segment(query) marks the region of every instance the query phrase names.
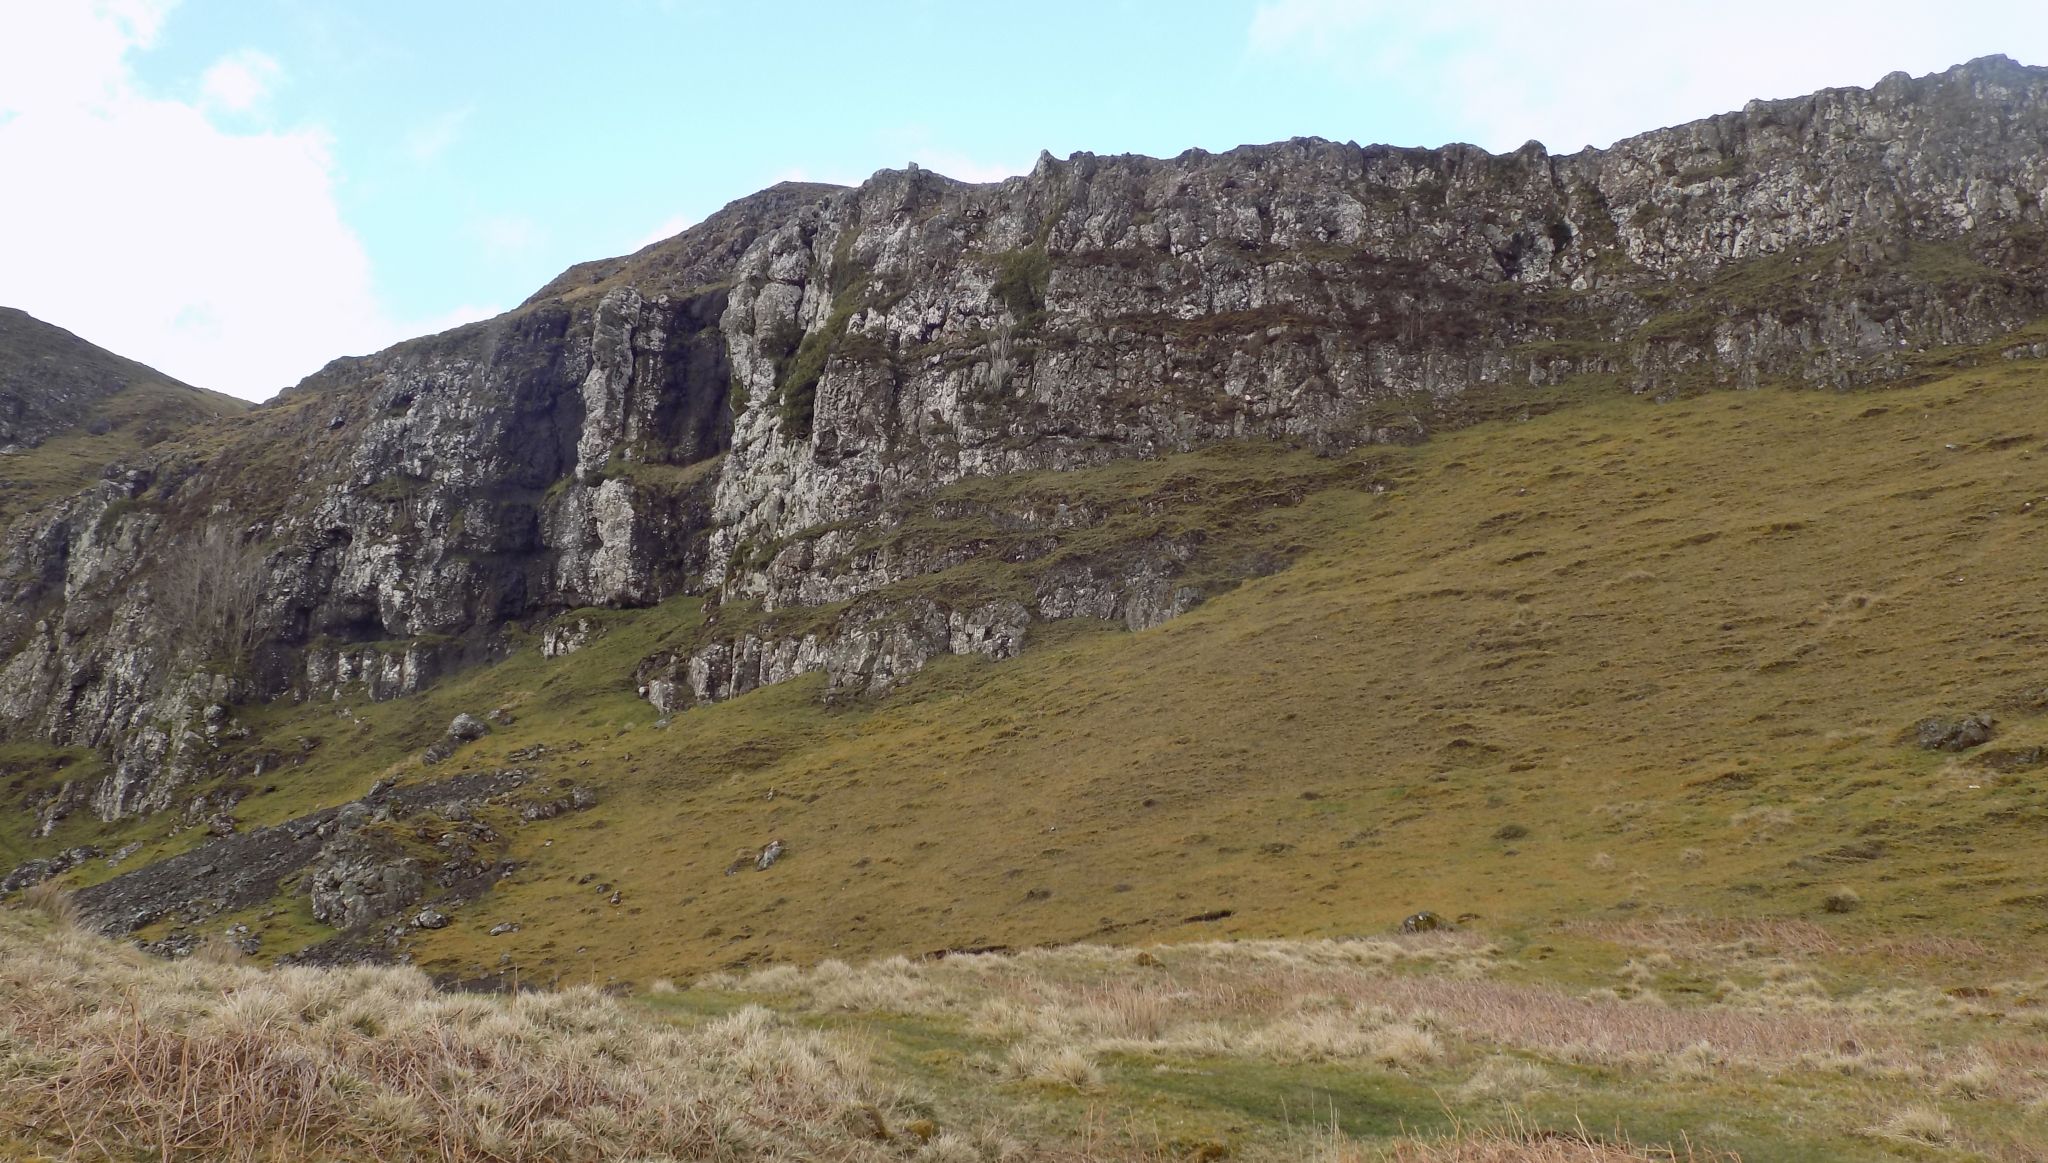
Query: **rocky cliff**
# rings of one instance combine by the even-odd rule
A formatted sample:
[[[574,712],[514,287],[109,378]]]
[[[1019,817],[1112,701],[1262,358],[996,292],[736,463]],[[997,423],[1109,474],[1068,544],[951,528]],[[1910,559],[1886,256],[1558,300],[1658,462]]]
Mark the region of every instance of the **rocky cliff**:
[[[350,692],[393,698],[511,648],[510,627],[539,628],[545,650],[572,651],[592,625],[582,608],[636,606],[695,591],[717,608],[697,635],[649,654],[635,675],[643,695],[668,712],[822,668],[837,692],[880,692],[939,653],[1014,654],[1039,620],[1084,616],[1152,626],[1268,561],[1208,562],[1200,534],[1076,539],[1073,531],[1108,528],[1117,506],[1051,494],[956,496],[947,486],[1250,440],[1334,450],[1552,406],[1574,390],[1675,393],[1789,380],[1834,389],[1911,377],[1936,364],[2042,350],[2032,324],[2048,312],[2048,72],[1992,57],[1933,76],[1774,102],[1572,155],[1291,142],[1170,158],[1043,156],[1029,176],[975,186],[916,169],[881,172],[857,189],[785,184],[735,203],[688,232],[632,256],[575,267],[507,316],[333,365],[254,413],[110,469],[95,486],[16,521],[0,540],[0,732],[104,751],[112,774],[64,796],[107,817],[167,808],[206,770],[226,705]]]

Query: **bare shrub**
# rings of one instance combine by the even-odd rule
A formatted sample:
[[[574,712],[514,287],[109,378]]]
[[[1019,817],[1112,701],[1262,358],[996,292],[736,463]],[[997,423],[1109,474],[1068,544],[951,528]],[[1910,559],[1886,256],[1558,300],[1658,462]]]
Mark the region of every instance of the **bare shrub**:
[[[191,651],[202,659],[233,668],[242,665],[262,638],[262,625],[259,616],[266,580],[261,545],[244,543],[225,526],[214,524],[191,533],[162,551],[163,566],[154,577],[155,606],[163,631],[176,649]]]

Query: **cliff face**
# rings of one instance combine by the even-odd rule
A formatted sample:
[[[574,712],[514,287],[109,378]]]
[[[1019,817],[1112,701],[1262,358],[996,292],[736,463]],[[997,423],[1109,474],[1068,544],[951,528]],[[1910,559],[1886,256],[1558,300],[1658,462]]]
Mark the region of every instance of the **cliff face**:
[[[881,691],[937,653],[1013,654],[1037,620],[1089,615],[1147,627],[1186,609],[1228,578],[1203,564],[1199,537],[1163,537],[1054,556],[1053,534],[1106,521],[1102,506],[933,497],[951,483],[1257,439],[1317,448],[1420,439],[1443,426],[1551,406],[1563,385],[1660,393],[1788,379],[1836,388],[1908,377],[1931,361],[2044,353],[2028,325],[2048,312],[2048,72],[1993,58],[1932,76],[1772,103],[1574,155],[1362,147],[1309,140],[1168,159],[1043,156],[1030,176],[976,187],[917,170],[881,173],[859,188],[776,186],[632,257],[575,267],[506,317],[333,365],[258,412],[112,472],[94,488],[15,522],[0,545],[0,732],[106,749],[117,773],[82,795],[104,816],[169,807],[205,765],[207,705],[353,691],[394,697],[507,648],[504,629],[590,606],[642,605],[694,590],[719,604],[700,638],[646,659],[637,674],[644,695],[668,711],[822,668],[840,691]],[[246,651],[166,621],[166,609],[207,608],[214,587],[176,563],[209,536],[260,583]],[[1015,569],[996,585],[963,568],[992,555]],[[551,651],[575,648],[573,616],[542,637]]]

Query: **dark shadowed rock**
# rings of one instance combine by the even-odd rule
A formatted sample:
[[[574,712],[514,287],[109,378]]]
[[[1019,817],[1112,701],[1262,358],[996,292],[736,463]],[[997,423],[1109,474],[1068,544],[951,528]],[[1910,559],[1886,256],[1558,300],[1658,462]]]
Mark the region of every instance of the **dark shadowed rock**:
[[[81,846],[68,849],[48,858],[28,861],[16,867],[0,880],[0,894],[10,893],[40,884],[102,854],[99,848]]]
[[[527,782],[526,772],[512,770],[461,775],[433,783],[388,789],[376,810],[360,800],[318,811],[269,828],[259,828],[212,839],[194,849],[79,890],[74,896],[88,925],[104,933],[121,935],[168,916],[198,919],[248,908],[277,896],[282,880],[314,866],[335,839],[355,835],[375,822],[379,811],[403,818],[451,803],[480,803],[511,794]],[[381,896],[382,876],[342,877],[349,849],[342,847],[328,864],[336,876],[328,915],[340,919],[356,920],[363,901],[397,899],[405,893]],[[342,897],[360,903],[340,905]]]
[[[1404,918],[1398,926],[1400,932],[1406,934],[1424,933],[1455,928],[1452,924],[1433,912],[1423,911]]]
[[[1995,720],[1988,714],[1976,713],[1955,718],[1931,717],[1917,724],[1914,731],[1915,742],[1923,749],[1956,752],[1969,750],[1989,742],[1996,734]]]

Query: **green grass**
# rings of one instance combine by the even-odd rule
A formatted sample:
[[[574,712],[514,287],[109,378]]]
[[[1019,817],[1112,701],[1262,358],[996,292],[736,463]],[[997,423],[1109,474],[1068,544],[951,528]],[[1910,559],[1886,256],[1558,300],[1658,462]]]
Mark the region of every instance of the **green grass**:
[[[525,867],[451,930],[421,938],[421,960],[451,973],[491,967],[505,953],[532,975],[635,979],[720,965],[974,945],[1375,932],[1424,907],[1495,930],[1662,912],[1812,917],[1845,934],[1974,936],[2014,955],[2041,947],[2043,874],[2021,855],[2048,812],[2029,777],[1899,745],[1897,735],[1926,713],[1992,708],[2006,721],[2001,748],[2048,742],[2030,694],[2048,611],[2030,578],[2040,518],[2021,506],[2048,494],[2029,433],[2048,433],[2038,366],[2010,363],[1910,389],[1854,396],[1768,390],[1660,404],[1613,398],[1348,462],[1240,447],[1053,477],[967,482],[948,495],[997,505],[1061,495],[1114,507],[1111,521],[1077,532],[1077,550],[1108,552],[1128,538],[1207,528],[1218,561],[1238,547],[1287,550],[1293,566],[1246,582],[1160,629],[1135,635],[1089,623],[1034,627],[1026,655],[1006,664],[943,658],[891,699],[826,708],[820,675],[679,716],[663,730],[631,680],[640,658],[699,639],[702,614],[694,600],[607,615],[607,633],[577,655],[545,661],[532,646],[409,700],[242,709],[260,744],[303,756],[237,809],[247,823],[271,823],[362,792],[383,775],[424,776],[415,757],[456,712],[510,707],[519,721],[462,752],[454,768],[494,764],[537,742],[553,752],[529,765],[600,788],[599,809],[524,829],[515,843]],[[192,842],[151,822],[102,827],[74,818],[49,844],[147,839],[154,854]],[[768,874],[723,875],[735,855],[778,837],[791,855]],[[1818,911],[1836,884],[1861,893],[1863,908],[1839,918]],[[915,586],[1009,584],[996,572],[917,580]],[[587,873],[625,893],[615,908],[575,882]],[[515,937],[478,937],[495,920],[520,920]],[[901,536],[955,535],[929,516]]]
[[[142,380],[96,403],[83,422],[31,448],[0,456],[0,526],[30,510],[75,493],[100,478],[110,464],[143,462],[146,451],[190,428],[244,412],[249,406],[241,400],[167,381]]]
[[[606,631],[575,655],[543,660],[534,642],[410,699],[240,708],[257,745],[299,758],[259,778],[236,811],[246,824],[273,823],[361,793],[384,775],[413,779],[514,762],[600,791],[595,810],[508,829],[519,872],[410,947],[424,968],[464,978],[513,969],[526,981],[639,983],[726,967],[972,947],[1378,934],[1419,908],[1458,918],[1506,951],[1499,978],[1587,991],[1613,987],[1646,924],[1791,925],[1829,998],[1851,1001],[1898,985],[1968,991],[2034,973],[2048,936],[2048,873],[2033,856],[2048,810],[2024,751],[2048,744],[2048,685],[2038,675],[2048,613],[2036,576],[2048,511],[2048,375],[2038,363],[2000,362],[1887,392],[1751,391],[1670,401],[1564,394],[1553,412],[1482,423],[1416,447],[1326,459],[1250,444],[1078,472],[962,482],[903,518],[882,544],[1002,535],[974,513],[1086,504],[1101,518],[1061,534],[1054,553],[1106,556],[1159,536],[1202,535],[1193,570],[1217,570],[1209,602],[1157,630],[1133,634],[1092,622],[1034,625],[1025,655],[1005,663],[943,658],[890,698],[827,707],[817,675],[658,722],[632,680],[641,659],[703,640],[706,613],[697,599],[599,614]],[[1102,1094],[1069,1097],[959,1069],[988,1046],[950,1018],[818,1017],[863,1032],[898,1069],[934,1090],[1075,1135],[1102,1111],[1171,1139],[1271,1146],[1333,1104],[1347,1130],[1442,1127],[1457,1069],[1370,1079],[1333,1067],[1107,1059]],[[1586,1065],[1527,1111],[1549,1126],[1575,1118],[1657,1142],[1712,1124],[1716,1145],[1771,1159],[1916,1158],[1911,1150],[1846,1136],[1900,1099],[1844,1078],[1742,1079],[1691,1088]],[[107,826],[76,816],[45,842],[5,832],[8,859],[79,843],[149,845],[138,861],[198,842],[162,817]],[[1652,974],[1650,989],[1685,1006],[1771,985],[1766,965],[1682,958]],[[1923,715],[1980,710],[1999,717],[1998,760],[1919,751],[1901,738]],[[416,758],[458,710],[516,718],[434,770]],[[965,595],[1018,584],[1031,567],[980,561],[900,587]],[[298,897],[244,914],[274,953],[321,936]],[[2024,1142],[2033,1125],[1997,1103],[1952,1110],[1969,1143]],[[14,746],[0,760],[17,794],[54,778],[55,752]],[[735,856],[776,838],[788,851],[771,871],[725,875]],[[688,991],[658,1005],[712,1014],[736,1001]],[[1227,566],[1256,551],[1286,566],[1240,583]],[[1963,1016],[1940,1037],[1998,1038],[1996,1022]],[[1853,913],[1822,910],[1838,885],[1862,897]],[[96,860],[71,879],[112,875]]]

